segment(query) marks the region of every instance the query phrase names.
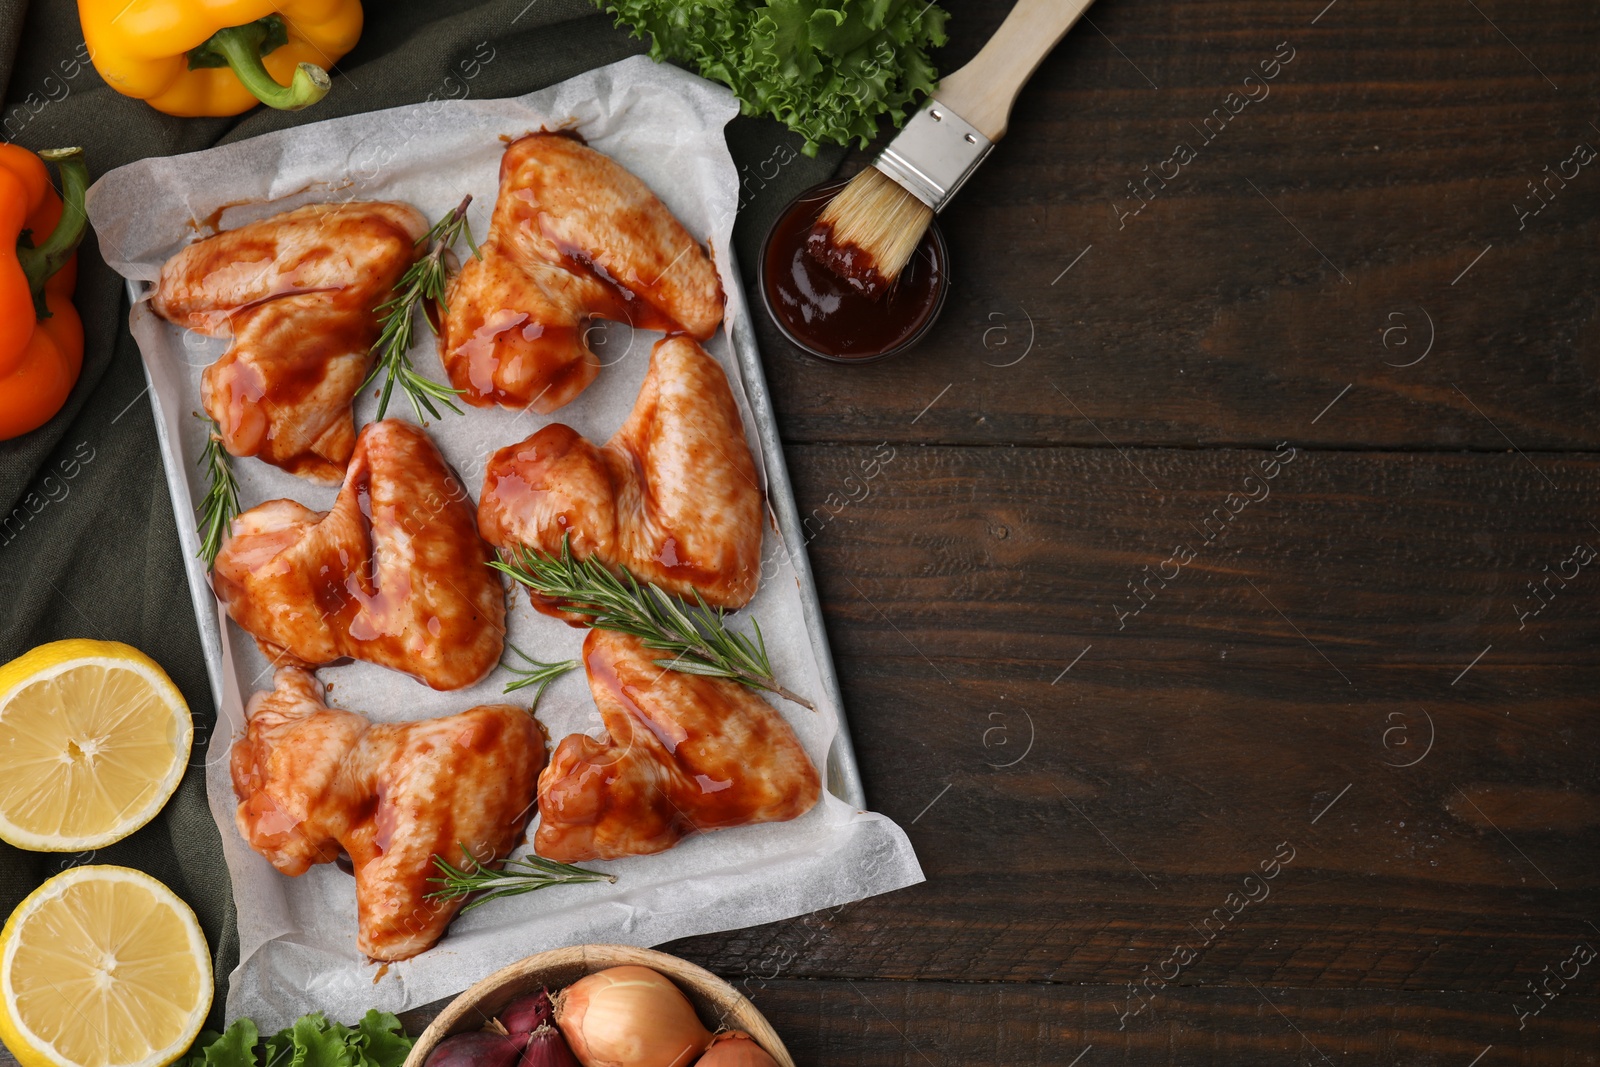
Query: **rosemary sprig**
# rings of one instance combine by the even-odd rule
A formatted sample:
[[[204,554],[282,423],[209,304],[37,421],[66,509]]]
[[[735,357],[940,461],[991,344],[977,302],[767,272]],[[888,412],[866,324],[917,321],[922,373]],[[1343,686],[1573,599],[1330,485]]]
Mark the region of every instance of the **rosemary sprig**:
[[[230,534],[232,521],[240,512],[239,487],[231,465],[231,456],[223,447],[220,429],[213,419],[196,412],[192,413],[208,425],[208,439],[197,464],[206,472],[208,489],[196,511],[199,519],[197,529],[202,541],[199,555],[209,566],[213,565],[223,543]]]
[[[766,690],[815,712],[814,704],[780,685],[775,678],[758,624],[753,619],[754,639],[728,627],[722,610],[710,608],[696,591],[694,606],[684,605],[653,583],[641,584],[624,569],[620,577],[594,559],[577,560],[571,555],[569,538],[564,536],[559,557],[522,546],[508,558],[504,557],[489,564],[569,612],[589,616],[592,627],[633,635],[652,650],[670,653],[672,658],[653,661],[660,667],[684,673],[724,678],[752,688]]]
[[[508,641],[505,646],[531,666],[527,668],[515,666],[503,660],[501,666],[522,677],[505,685],[503,692],[508,694],[531,685],[539,685],[530,710],[536,710],[544,692],[548,685],[563,674],[580,666],[579,660],[570,660],[547,663],[533,659]]]
[[[378,419],[384,418],[396,383],[406,392],[419,421],[425,409],[435,420],[441,417],[434,400],[458,414],[464,413],[452,401],[461,392],[428,378],[414,370],[409,358],[416,308],[426,302],[436,303],[444,299],[449,272],[444,256],[463,235],[475,258],[482,258],[465,215],[472,198],[469,193],[456,208],[439,220],[419,241],[429,250],[400,277],[393,289],[391,298],[374,310],[382,317],[382,330],[373,347],[377,359],[362,387],[363,391],[382,374],[386,379],[379,402]],[[425,315],[430,331],[436,332],[432,319]]]
[[[464,912],[495,898],[524,894],[558,884],[608,882],[615,883],[616,876],[553,861],[531,854],[522,859],[506,861],[503,867],[496,869],[477,862],[463,844],[464,867],[457,867],[436,854],[432,860],[443,877],[429,877],[428,882],[440,884],[443,888],[429,892],[425,900],[450,900],[476,893],[483,894],[465,905]]]

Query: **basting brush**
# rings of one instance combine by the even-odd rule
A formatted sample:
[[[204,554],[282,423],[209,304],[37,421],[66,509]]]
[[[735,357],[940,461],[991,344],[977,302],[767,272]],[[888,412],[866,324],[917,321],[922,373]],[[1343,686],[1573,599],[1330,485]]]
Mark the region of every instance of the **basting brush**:
[[[871,166],[855,176],[823,210],[807,239],[808,252],[861,292],[875,299],[894,283],[916,249],[935,214],[944,208],[1005,133],[1013,102],[1038,65],[1090,5],[1093,0],[1019,0],[1003,23],[974,59],[944,79],[935,95],[912,117]]]

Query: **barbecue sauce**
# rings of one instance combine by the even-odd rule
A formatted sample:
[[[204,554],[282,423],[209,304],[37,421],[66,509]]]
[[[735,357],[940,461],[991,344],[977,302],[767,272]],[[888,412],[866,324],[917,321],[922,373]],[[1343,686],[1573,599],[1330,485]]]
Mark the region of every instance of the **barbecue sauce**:
[[[769,233],[762,257],[763,293],[770,314],[791,340],[820,357],[844,362],[867,361],[892,353],[916,338],[939,313],[948,284],[948,252],[932,225],[895,284],[875,300],[834,273],[807,250],[807,240],[823,208],[846,183],[837,180],[808,190],[791,203]]]

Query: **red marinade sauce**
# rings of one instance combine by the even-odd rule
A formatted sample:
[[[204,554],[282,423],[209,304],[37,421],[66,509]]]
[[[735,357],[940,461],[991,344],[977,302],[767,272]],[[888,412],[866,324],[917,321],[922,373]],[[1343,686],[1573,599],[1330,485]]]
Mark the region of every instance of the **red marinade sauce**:
[[[948,278],[946,253],[930,228],[895,284],[875,300],[819,262],[807,249],[807,239],[823,208],[846,183],[841,180],[815,187],[796,199],[774,225],[764,250],[762,282],[769,311],[790,336],[815,352],[844,361],[871,359],[890,352],[921,330],[938,311]]]

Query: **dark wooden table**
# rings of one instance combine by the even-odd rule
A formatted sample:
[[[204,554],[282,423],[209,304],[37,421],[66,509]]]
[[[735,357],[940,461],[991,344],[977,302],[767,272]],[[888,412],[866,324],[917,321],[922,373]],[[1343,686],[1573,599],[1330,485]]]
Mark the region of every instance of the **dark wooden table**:
[[[745,986],[804,1064],[1435,1064],[1459,1067],[1600,1062],[1600,409],[1600,312],[1600,14],[1592,2],[1102,0],[1040,70],[1015,113],[1011,134],[945,218],[960,278],[935,336],[913,355],[869,368],[823,367],[762,332],[771,379],[871,804],[906,826],[929,877],[925,885],[814,916],[665,946]],[[945,70],[969,58],[1009,8],[1005,0],[955,0]],[[883,444],[894,457],[866,487],[845,480]]]

